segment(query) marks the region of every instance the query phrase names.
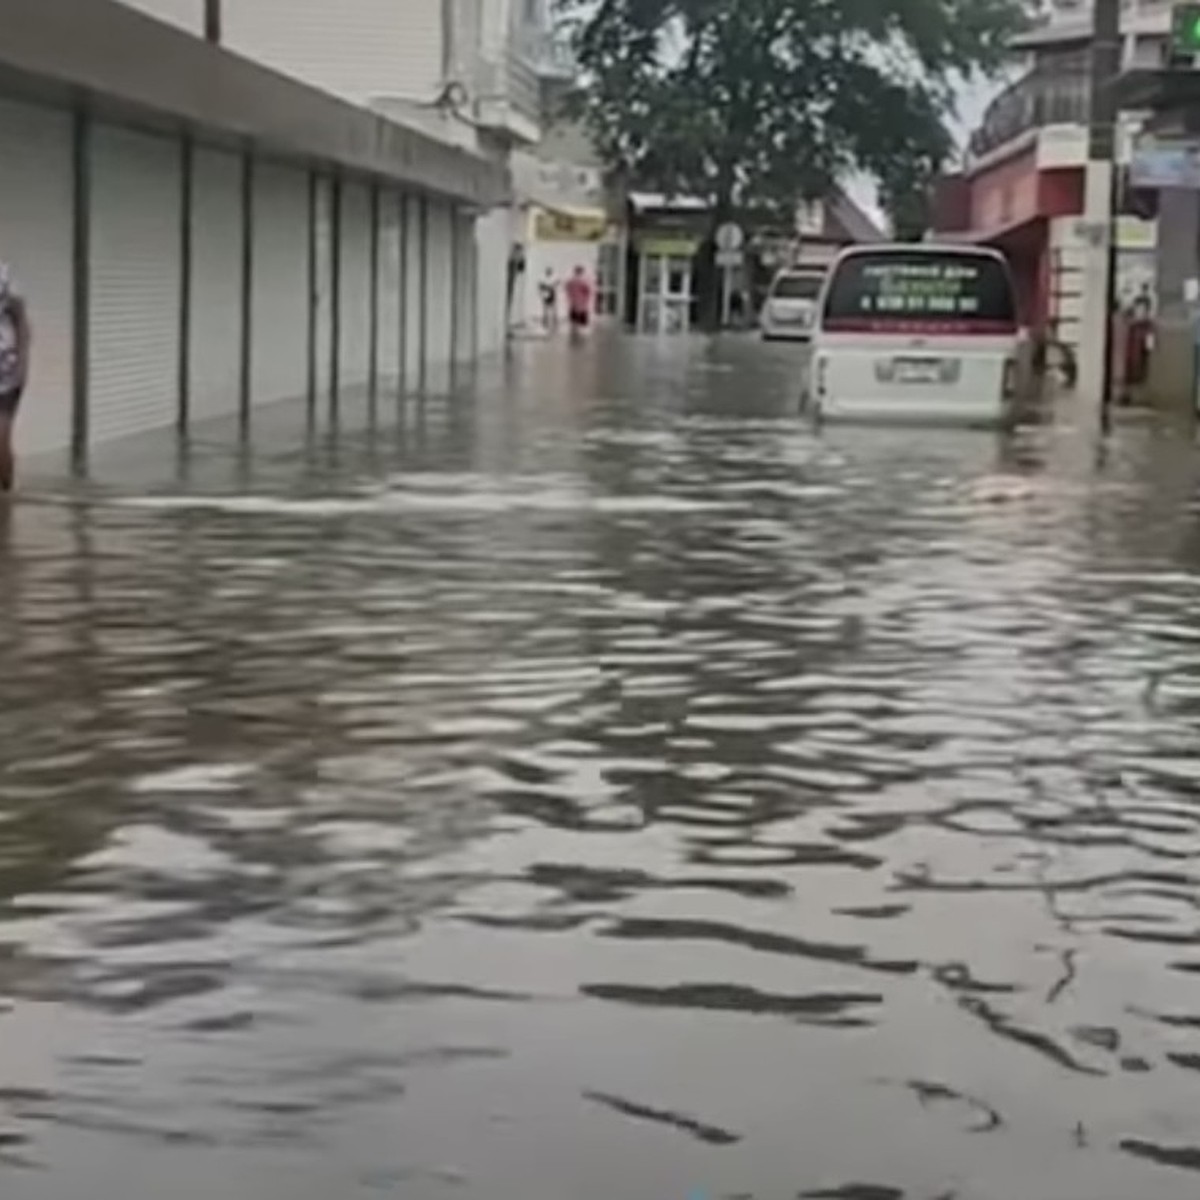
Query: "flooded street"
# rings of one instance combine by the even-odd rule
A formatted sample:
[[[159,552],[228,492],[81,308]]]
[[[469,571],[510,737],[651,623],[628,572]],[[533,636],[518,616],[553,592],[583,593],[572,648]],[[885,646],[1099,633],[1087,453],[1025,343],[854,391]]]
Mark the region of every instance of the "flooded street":
[[[817,438],[795,418],[797,351],[739,339],[717,348],[686,341],[519,347],[505,377],[481,380],[478,397],[346,407],[339,432],[304,437],[302,412],[273,414],[241,451],[233,431],[217,428],[181,460],[165,435],[100,459],[87,486],[35,473],[0,529],[0,1191],[3,1200],[750,1200],[1152,1200],[1196,1197],[1200,1170],[1200,461],[1188,445],[1135,423],[1121,429],[1103,466],[1069,430],[1019,435],[833,428]]]

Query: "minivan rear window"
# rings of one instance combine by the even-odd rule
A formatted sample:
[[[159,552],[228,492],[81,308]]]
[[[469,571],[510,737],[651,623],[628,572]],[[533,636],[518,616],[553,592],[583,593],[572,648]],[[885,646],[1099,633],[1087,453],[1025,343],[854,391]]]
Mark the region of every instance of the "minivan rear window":
[[[790,274],[778,276],[773,286],[771,293],[773,297],[784,299],[801,299],[812,300],[818,296],[824,279],[820,274],[808,274]]]
[[[1017,324],[1016,304],[1011,279],[1004,263],[993,256],[962,251],[914,251],[855,254],[843,259],[834,270],[825,304],[824,325],[829,330],[881,331],[916,328],[950,332],[1010,332]]]

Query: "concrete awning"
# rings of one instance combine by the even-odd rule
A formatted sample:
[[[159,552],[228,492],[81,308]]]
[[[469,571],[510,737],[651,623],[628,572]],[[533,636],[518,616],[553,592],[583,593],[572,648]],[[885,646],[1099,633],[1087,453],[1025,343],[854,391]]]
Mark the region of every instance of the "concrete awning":
[[[59,104],[168,133],[191,132],[210,141],[241,147],[249,145],[309,163],[329,165],[387,180],[410,189],[485,208],[508,200],[508,171],[499,164],[442,142],[225,50],[111,0],[0,0],[0,92]]]

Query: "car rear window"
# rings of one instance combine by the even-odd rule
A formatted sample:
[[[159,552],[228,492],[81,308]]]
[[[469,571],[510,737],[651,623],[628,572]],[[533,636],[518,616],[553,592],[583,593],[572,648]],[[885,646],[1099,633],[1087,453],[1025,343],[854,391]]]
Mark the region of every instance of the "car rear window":
[[[781,275],[776,280],[772,289],[772,296],[784,299],[815,299],[819,294],[823,281],[823,276],[812,274]]]
[[[958,329],[987,331],[1016,328],[1016,304],[1009,272],[1003,262],[989,255],[949,251],[917,251],[851,255],[836,266],[826,300],[824,319],[827,328],[883,329],[890,326],[937,325]]]

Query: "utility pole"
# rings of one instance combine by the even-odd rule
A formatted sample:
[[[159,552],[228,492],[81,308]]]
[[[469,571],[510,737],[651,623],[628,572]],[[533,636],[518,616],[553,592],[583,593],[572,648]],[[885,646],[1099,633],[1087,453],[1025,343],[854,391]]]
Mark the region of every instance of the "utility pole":
[[[220,44],[222,40],[222,0],[204,0],[204,29],[206,41],[215,44]]]
[[[1083,275],[1084,295],[1080,349],[1079,389],[1098,427],[1106,421],[1111,387],[1111,325],[1115,281],[1114,277],[1117,107],[1113,84],[1121,68],[1120,0],[1094,0],[1090,74],[1090,111],[1088,155],[1085,180],[1084,219],[1087,241]]]

